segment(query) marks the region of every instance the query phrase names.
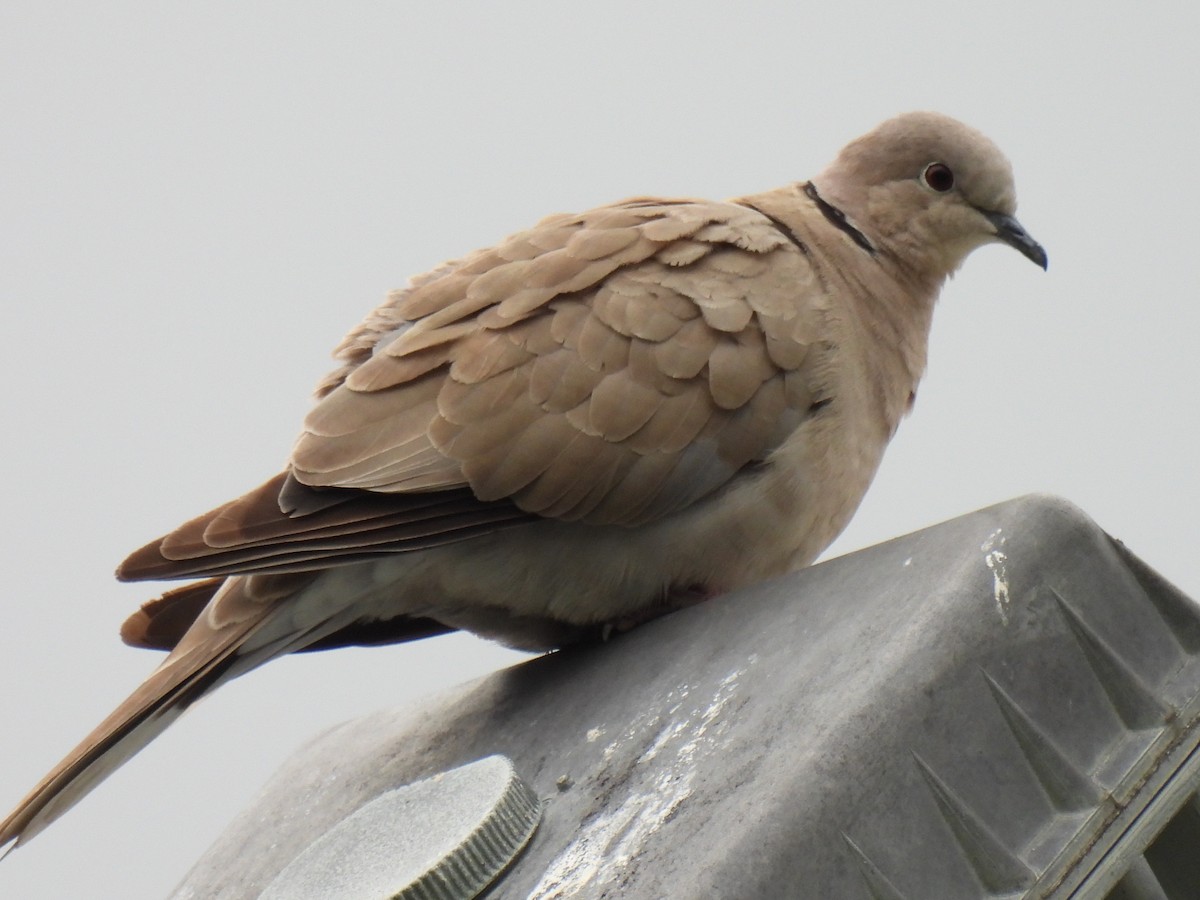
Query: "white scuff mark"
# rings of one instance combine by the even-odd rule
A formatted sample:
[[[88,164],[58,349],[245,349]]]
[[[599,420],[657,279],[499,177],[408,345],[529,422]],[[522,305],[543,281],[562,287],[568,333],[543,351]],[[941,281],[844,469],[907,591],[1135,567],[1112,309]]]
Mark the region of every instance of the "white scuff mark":
[[[588,730],[586,734],[586,739],[588,743],[593,743],[605,734],[604,728],[593,727]]]
[[[610,804],[585,821],[570,844],[549,864],[543,877],[528,896],[530,900],[557,900],[578,895],[585,887],[591,896],[618,882],[630,861],[636,858],[646,844],[690,796],[700,762],[720,747],[718,739],[728,728],[720,716],[736,694],[738,679],[744,669],[733,670],[720,682],[708,704],[676,720],[670,717],[681,709],[690,689],[683,685],[668,696],[662,711],[636,718],[620,739],[606,746],[601,757],[607,765],[633,740],[651,731],[653,738],[624,772],[625,799]],[[623,774],[609,769],[597,773],[596,781],[602,783]]]
[[[905,559],[902,564],[903,567],[910,567],[914,559],[910,556]]]
[[[984,560],[993,577],[993,596],[1003,625],[1009,625],[1008,607],[1010,602],[1009,580],[1006,566],[1007,556],[1003,549],[1007,539],[1002,533],[1003,529],[996,529],[981,545],[980,549],[985,554]]]

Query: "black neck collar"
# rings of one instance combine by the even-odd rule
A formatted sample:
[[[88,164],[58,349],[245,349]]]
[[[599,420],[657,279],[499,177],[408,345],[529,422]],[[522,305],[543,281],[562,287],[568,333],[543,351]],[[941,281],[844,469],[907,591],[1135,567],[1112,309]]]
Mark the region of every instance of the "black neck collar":
[[[813,200],[827,220],[836,227],[846,233],[858,246],[872,255],[876,254],[876,250],[866,236],[847,221],[845,214],[840,210],[823,199],[819,194],[812,182],[804,184],[804,193]]]

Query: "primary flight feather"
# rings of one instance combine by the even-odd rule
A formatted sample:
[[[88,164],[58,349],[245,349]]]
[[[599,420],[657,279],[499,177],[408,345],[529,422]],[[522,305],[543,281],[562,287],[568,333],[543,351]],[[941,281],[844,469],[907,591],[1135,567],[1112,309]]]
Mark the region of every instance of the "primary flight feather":
[[[0,844],[27,841],[156,735],[192,702],[220,684],[281,654],[348,644],[397,642],[463,628],[524,648],[547,648],[598,635],[811,563],[849,522],[922,376],[933,306],[946,277],[979,245],[1004,242],[1044,268],[1047,255],[1017,222],[1011,166],[995,145],[978,132],[941,114],[911,113],[890,120],[853,142],[817,178],[728,202],[640,197],[578,214],[555,215],[493,246],[444,264],[393,294],[344,339],[283,473],[132,554],[117,572],[122,579],[201,579],[146,603],[121,629],[127,644],[171,650],[162,665],[0,822]]]

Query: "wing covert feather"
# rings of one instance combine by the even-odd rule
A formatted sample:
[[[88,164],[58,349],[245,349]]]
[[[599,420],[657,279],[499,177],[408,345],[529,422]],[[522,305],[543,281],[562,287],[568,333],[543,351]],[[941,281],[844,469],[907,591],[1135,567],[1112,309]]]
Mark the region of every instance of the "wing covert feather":
[[[339,354],[348,364],[323,383],[324,394],[308,421],[290,460],[295,478],[307,485],[387,492],[465,487],[482,500],[511,499],[521,510],[542,516],[631,525],[668,514],[717,489],[748,463],[765,458],[802,420],[821,387],[806,373],[827,310],[805,255],[763,215],[736,204],[642,198],[576,215],[560,215],[426,275],[391,297],[343,342]]]

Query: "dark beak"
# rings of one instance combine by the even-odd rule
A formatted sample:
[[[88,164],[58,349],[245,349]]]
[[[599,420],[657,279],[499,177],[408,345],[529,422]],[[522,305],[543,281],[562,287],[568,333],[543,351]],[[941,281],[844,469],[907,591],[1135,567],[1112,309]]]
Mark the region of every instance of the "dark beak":
[[[998,239],[1014,248],[1043,269],[1047,269],[1048,259],[1045,249],[1031,237],[1014,217],[997,212],[981,211],[986,218],[994,225]]]

